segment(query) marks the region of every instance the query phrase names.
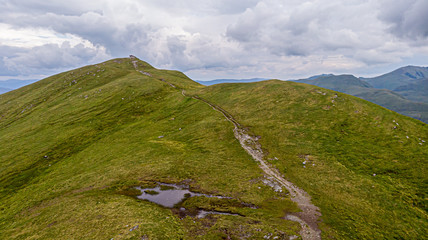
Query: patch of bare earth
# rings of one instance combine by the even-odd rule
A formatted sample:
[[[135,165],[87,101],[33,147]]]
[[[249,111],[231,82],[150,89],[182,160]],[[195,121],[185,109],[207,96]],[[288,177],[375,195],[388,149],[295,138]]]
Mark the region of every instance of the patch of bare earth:
[[[226,119],[234,125],[234,132],[235,138],[239,141],[241,146],[245,149],[247,153],[251,155],[255,161],[259,162],[259,166],[264,172],[278,183],[289,191],[292,201],[296,202],[298,206],[302,211],[302,212],[287,215],[285,219],[297,222],[302,226],[300,233],[303,239],[304,240],[317,240],[321,239],[321,232],[318,226],[318,219],[321,215],[319,208],[312,203],[309,194],[281,176],[277,169],[269,165],[264,160],[265,154],[262,149],[261,145],[258,141],[259,138],[251,135],[239,122],[234,119],[232,115],[220,107],[198,96],[188,96],[183,89],[181,92],[184,97],[190,97],[204,102],[210,106],[215,110],[223,114]],[[166,83],[175,89],[175,86],[163,79],[157,79]],[[133,64],[136,70],[144,74],[143,72],[138,70],[136,62],[132,61]]]

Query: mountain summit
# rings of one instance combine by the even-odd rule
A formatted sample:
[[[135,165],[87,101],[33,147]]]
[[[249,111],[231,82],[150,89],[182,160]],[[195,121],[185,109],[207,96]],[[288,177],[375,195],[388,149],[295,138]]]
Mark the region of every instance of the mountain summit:
[[[394,90],[399,87],[403,86],[417,82],[417,80],[421,79],[428,78],[428,67],[408,66],[398,69],[386,74],[377,77],[371,78],[362,78],[376,88],[381,88],[385,89]]]

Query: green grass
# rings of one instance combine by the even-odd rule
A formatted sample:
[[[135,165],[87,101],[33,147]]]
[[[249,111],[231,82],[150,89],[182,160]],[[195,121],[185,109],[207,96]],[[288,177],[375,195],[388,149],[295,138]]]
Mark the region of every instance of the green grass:
[[[397,91],[393,89],[388,90],[386,89],[373,88],[366,82],[351,75],[342,75],[336,76],[324,76],[313,80],[309,79],[301,80],[297,81],[329,89],[356,96],[384,107],[399,113],[422,121],[428,124],[428,103],[423,101],[424,91],[422,81],[419,87],[417,84],[400,87],[405,91]],[[410,92],[406,92],[406,87],[415,88]],[[403,93],[406,95],[399,95]],[[414,91],[416,89],[419,91]]]
[[[270,160],[284,175],[288,179],[304,189],[313,197],[313,202],[321,208],[323,223],[323,237],[331,236],[340,239],[422,239],[426,237],[427,221],[427,174],[428,147],[420,141],[428,137],[428,127],[424,123],[401,115],[360,99],[340,93],[336,99],[335,92],[298,83],[275,81],[267,81],[258,83],[242,84],[221,84],[205,88],[197,92],[200,96],[221,106],[255,134],[262,136],[260,142],[269,154],[268,159],[278,158],[280,160]],[[306,156],[308,160],[305,169],[302,164]]]
[[[259,239],[265,236],[284,238],[299,234],[300,224],[283,219],[286,213],[298,211],[296,205],[283,195],[263,184],[263,173],[253,159],[243,150],[233,134],[233,125],[224,119],[223,115],[201,101],[182,96],[180,90],[199,95],[226,109],[242,124],[261,137],[261,143],[268,154],[267,159],[288,179],[308,192],[323,214],[321,226],[324,238],[349,239],[422,239],[426,236],[427,222],[427,145],[420,140],[428,140],[428,126],[423,123],[354,97],[323,89],[303,84],[276,81],[242,84],[226,84],[204,87],[192,81],[183,74],[175,71],[159,70],[142,61],[138,61],[139,69],[149,73],[155,77],[149,77],[135,71],[130,59],[117,59],[56,75],[20,89],[0,95],[0,218],[0,239],[139,239],[146,237],[153,239],[197,239],[248,238]],[[230,197],[226,199],[195,197],[188,198],[182,204],[188,208],[231,212],[239,215],[213,215],[200,219],[189,216],[182,218],[174,211],[135,197],[138,193],[134,186],[154,187],[157,182],[188,184],[192,191]],[[165,79],[179,88],[175,89],[158,79]],[[306,158],[306,169],[302,163]]]
[[[270,213],[262,207],[253,211],[255,216],[247,217],[215,216],[217,224],[200,226],[205,219],[181,219],[170,210],[149,202],[136,199],[131,187],[152,185],[156,182],[178,183],[184,181],[195,191],[232,197],[236,200],[260,206],[271,199],[280,199],[285,205],[280,207],[290,212],[298,210],[294,204],[262,183],[263,173],[234,137],[231,124],[223,119],[222,115],[200,101],[183,97],[179,91],[158,80],[150,78],[135,71],[129,59],[118,59],[59,74],[23,88],[0,96],[0,205],[0,239],[139,239],[144,236],[152,239],[209,238],[225,234],[237,238],[242,232],[262,226],[263,230],[257,234],[279,233],[293,235],[299,232],[299,224],[276,217],[271,219],[266,217]],[[156,77],[166,78],[180,88],[195,89],[202,87],[180,73],[155,69],[143,62],[138,63]],[[128,230],[137,225],[138,229],[133,232]]]

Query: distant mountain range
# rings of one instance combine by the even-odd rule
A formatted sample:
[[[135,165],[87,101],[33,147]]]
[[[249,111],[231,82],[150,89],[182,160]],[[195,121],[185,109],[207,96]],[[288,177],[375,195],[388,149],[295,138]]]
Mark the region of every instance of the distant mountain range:
[[[205,81],[197,80],[195,81],[203,85],[208,86],[216,84],[225,83],[242,83],[253,82],[257,82],[265,80],[269,80],[266,78],[253,78],[249,79],[218,79]]]
[[[31,80],[25,80],[9,79],[11,80],[0,81],[0,94],[22,87],[35,82],[39,80],[35,79]]]
[[[298,80],[295,82],[301,82],[353,95],[372,102],[397,112],[420,120],[428,124],[428,68],[424,67],[411,66],[407,66],[377,77],[371,78],[358,78],[352,75],[324,75],[316,76],[305,79]]]
[[[419,80],[428,78],[428,67],[406,66],[380,76],[372,78],[360,78],[369,83],[375,88],[394,90],[400,87],[415,83]]]
[[[0,94],[5,93],[12,90],[14,89],[0,87]]]
[[[353,96],[307,84],[290,81],[271,80],[252,83],[218,84],[207,87],[195,82],[181,72],[156,69],[146,62],[130,56],[60,73],[0,96],[0,240],[56,239],[305,239],[427,239],[428,126],[422,122]],[[323,75],[312,80],[324,83],[330,80],[344,92],[351,85],[355,91],[374,93],[378,91],[395,96],[393,91],[375,89],[365,81],[349,75],[337,76]]]

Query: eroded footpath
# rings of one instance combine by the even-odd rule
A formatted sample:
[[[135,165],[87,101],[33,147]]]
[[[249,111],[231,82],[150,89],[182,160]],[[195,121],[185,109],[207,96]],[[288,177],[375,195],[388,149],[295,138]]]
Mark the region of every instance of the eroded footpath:
[[[318,227],[318,220],[321,215],[319,208],[312,203],[309,194],[281,176],[278,170],[271,166],[264,160],[266,154],[263,152],[261,144],[258,142],[258,138],[252,135],[229,113],[220,107],[196,95],[187,95],[183,89],[181,92],[184,97],[189,97],[203,102],[207,104],[217,111],[223,114],[224,117],[234,125],[234,135],[242,147],[254,160],[258,162],[260,167],[268,177],[276,181],[280,185],[286,188],[289,192],[292,201],[295,202],[302,211],[298,213],[288,214],[286,217],[287,220],[298,222],[302,228],[300,232],[301,235],[304,240],[316,240],[321,239],[321,232]],[[137,71],[148,76],[153,77],[138,69],[135,59],[132,63]],[[164,82],[177,90],[177,87],[163,79],[157,79]]]

